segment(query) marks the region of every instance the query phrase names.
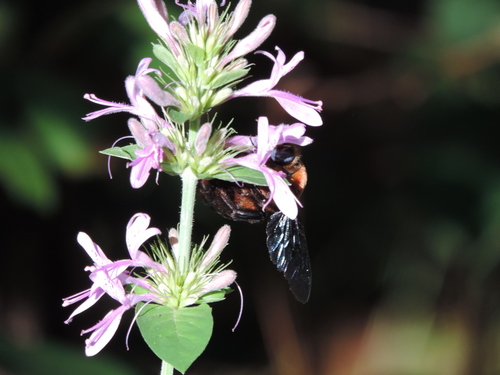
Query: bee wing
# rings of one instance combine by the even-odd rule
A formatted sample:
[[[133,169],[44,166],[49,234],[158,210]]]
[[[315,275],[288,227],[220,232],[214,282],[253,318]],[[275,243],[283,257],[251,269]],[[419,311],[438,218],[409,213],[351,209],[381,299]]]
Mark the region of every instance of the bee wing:
[[[277,267],[279,271],[283,272],[290,286],[292,292],[299,302],[306,303],[310,297],[312,275],[306,239],[303,228],[298,219],[292,220],[281,212],[277,212],[269,217],[266,230],[267,234],[267,245],[271,260]]]

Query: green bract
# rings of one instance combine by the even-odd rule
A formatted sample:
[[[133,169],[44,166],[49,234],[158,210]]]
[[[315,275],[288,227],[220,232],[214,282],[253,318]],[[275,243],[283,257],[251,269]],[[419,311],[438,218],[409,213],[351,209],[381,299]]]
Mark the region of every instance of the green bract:
[[[170,364],[183,374],[205,349],[211,337],[213,326],[213,318],[211,312],[211,308],[206,304],[175,309],[171,307],[155,305],[151,304],[145,305],[141,303],[137,305],[136,309],[138,326],[144,339],[153,352],[161,359]]]

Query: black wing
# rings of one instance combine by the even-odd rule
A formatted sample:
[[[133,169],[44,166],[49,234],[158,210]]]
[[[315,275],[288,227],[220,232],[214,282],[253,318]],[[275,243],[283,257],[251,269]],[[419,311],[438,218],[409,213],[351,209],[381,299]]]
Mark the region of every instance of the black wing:
[[[292,220],[281,212],[277,212],[271,215],[267,223],[267,245],[271,260],[277,267],[279,271],[283,272],[290,286],[292,292],[298,301],[305,303],[308,301],[310,294],[312,277],[306,239],[302,225],[297,219]]]

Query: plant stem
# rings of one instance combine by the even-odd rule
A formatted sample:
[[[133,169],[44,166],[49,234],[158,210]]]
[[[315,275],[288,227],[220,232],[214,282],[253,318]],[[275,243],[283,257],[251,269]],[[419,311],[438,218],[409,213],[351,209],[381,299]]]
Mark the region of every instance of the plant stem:
[[[197,178],[191,170],[190,168],[186,168],[181,175],[182,185],[182,195],[179,227],[178,240],[179,242],[178,247],[177,260],[179,268],[183,274],[186,272],[190,257],[191,247],[192,225],[193,227],[194,208],[197,184]]]
[[[182,182],[182,191],[181,206],[178,239],[178,251],[175,255],[179,269],[182,274],[186,274],[190,258],[192,230],[194,217],[194,208],[197,184],[197,179],[189,166],[180,175]],[[195,139],[200,125],[200,119],[190,120],[188,132],[187,148],[192,151],[194,148]]]
[[[189,145],[190,147],[194,147],[194,143],[200,127],[200,117],[196,119],[190,120],[189,124],[188,135],[188,139]]]
[[[168,363],[164,361],[162,361],[162,364],[161,371],[160,375],[173,375],[174,368],[173,367],[173,366]]]

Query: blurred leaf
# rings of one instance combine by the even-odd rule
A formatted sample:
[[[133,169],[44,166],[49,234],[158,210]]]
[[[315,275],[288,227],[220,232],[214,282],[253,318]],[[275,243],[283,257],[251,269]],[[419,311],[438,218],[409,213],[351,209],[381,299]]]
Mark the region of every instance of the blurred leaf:
[[[129,364],[99,357],[90,358],[85,357],[83,347],[78,350],[69,348],[68,345],[60,345],[55,343],[47,342],[37,345],[31,345],[20,347],[11,342],[0,339],[0,362],[2,365],[1,369],[6,369],[10,373],[18,375],[86,375],[90,374],[95,375],[136,375],[140,373],[132,368]]]
[[[14,33],[14,27],[17,21],[17,14],[10,6],[7,2],[1,2],[0,5],[0,50],[4,50],[4,48],[8,45],[9,39]],[[6,59],[8,54],[1,54],[0,62],[2,58]]]
[[[437,375],[448,375],[464,373],[470,351],[470,335],[456,318],[452,316],[443,317],[442,321],[436,320],[434,314],[414,308],[404,312],[393,308],[379,308],[372,316],[365,336],[362,343],[361,355],[357,359],[356,373],[360,374]]]
[[[496,0],[436,0],[429,3],[431,7],[431,13],[434,17],[434,24],[438,29],[438,36],[446,43],[457,43],[474,36],[483,33],[494,26],[498,25],[498,16],[500,12],[500,3]]]
[[[417,172],[419,176],[437,182],[451,182],[479,188],[492,181],[492,179],[498,172],[498,168],[478,150],[471,147],[465,142],[450,142],[452,141],[433,144],[428,144],[421,148],[421,152],[416,159]]]
[[[91,167],[90,162],[92,158],[90,151],[91,147],[85,141],[82,133],[79,127],[83,127],[83,122],[76,117],[72,124],[67,122],[63,117],[53,112],[34,110],[32,113],[32,119],[37,135],[37,140],[43,147],[44,156],[59,169],[68,174],[76,174],[88,171]]]
[[[486,190],[482,197],[481,207],[482,221],[481,225],[482,231],[478,241],[478,245],[475,250],[474,263],[475,267],[474,271],[476,276],[483,278],[489,275],[495,269],[499,266],[500,260],[500,243],[497,236],[500,232],[500,183],[496,182]]]
[[[28,206],[34,207],[40,211],[46,211],[52,208],[56,204],[58,197],[58,190],[54,181],[41,162],[41,158],[35,154],[35,150],[29,147],[27,143],[16,137],[5,134],[0,135],[0,179],[8,194],[14,199]]]

